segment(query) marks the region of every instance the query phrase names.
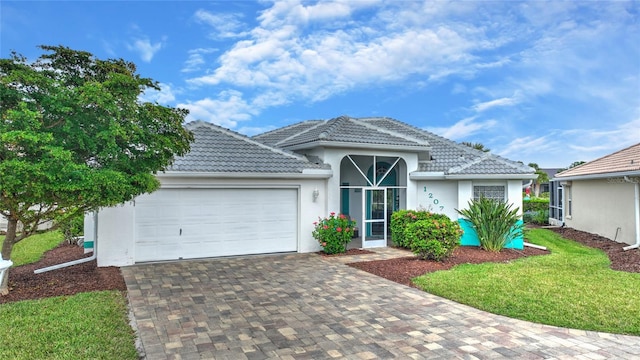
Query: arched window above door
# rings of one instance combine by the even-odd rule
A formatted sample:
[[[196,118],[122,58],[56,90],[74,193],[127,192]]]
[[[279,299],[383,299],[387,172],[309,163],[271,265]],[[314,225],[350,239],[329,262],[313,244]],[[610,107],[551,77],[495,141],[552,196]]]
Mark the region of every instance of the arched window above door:
[[[402,180],[406,177],[406,166],[401,157],[381,156],[347,155],[342,159],[341,166],[341,183],[348,183],[352,186],[373,187],[400,186],[406,186],[406,180]]]

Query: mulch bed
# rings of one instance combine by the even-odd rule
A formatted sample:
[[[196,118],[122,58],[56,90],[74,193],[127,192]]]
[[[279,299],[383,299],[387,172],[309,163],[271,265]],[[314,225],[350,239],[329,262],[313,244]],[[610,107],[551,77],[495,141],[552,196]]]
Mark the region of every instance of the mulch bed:
[[[76,245],[71,245],[64,243],[53,250],[47,252],[39,262],[12,268],[9,273],[9,281],[10,293],[6,296],[0,296],[0,303],[4,303],[24,300],[66,295],[72,295],[82,292],[105,290],[115,290],[126,291],[126,285],[118,267],[97,267],[96,260],[39,274],[34,274],[33,270],[87,257],[92,254],[84,254],[83,248]]]
[[[478,247],[462,246],[454,250],[453,255],[441,262],[420,260],[414,256],[384,260],[350,263],[348,265],[401,284],[409,286],[413,286],[411,279],[429,272],[449,269],[456,265],[469,263],[470,264],[475,264],[487,262],[506,262],[523,257],[548,254],[549,251],[526,247],[522,250],[504,249],[499,252],[491,252],[483,250]]]
[[[0,303],[65,295],[71,295],[82,292],[102,290],[115,290],[126,291],[126,285],[118,267],[107,267],[97,268],[95,260],[81,264],[40,274],[34,274],[33,270],[44,267],[87,257],[91,254],[83,254],[83,248],[73,245],[63,244],[44,255],[43,259],[37,263],[12,268],[9,275],[10,295],[0,297]],[[490,253],[474,247],[459,247],[450,258],[443,262],[423,261],[410,257],[387,260],[353,263],[349,265],[402,284],[411,286],[410,279],[428,272],[448,269],[457,264],[467,263],[498,262],[510,261],[521,257],[543,255],[546,251],[526,247],[523,251],[506,249],[498,253]],[[553,228],[552,230],[566,238],[574,240],[588,246],[603,250],[611,260],[611,268],[615,270],[640,273],[640,250],[621,251],[626,244],[617,243],[600,236],[568,228]],[[351,249],[344,255],[354,255],[372,252],[360,249]],[[340,255],[324,255],[328,257]]]

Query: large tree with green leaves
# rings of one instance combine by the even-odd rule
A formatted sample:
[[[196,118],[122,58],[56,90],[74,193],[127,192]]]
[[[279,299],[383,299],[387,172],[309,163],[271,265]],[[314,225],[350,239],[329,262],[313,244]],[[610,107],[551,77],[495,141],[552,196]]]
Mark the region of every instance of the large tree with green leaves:
[[[53,222],[54,226],[79,213],[126,202],[138,195],[156,190],[160,186],[153,173],[163,170],[172,163],[174,156],[187,153],[194,136],[182,126],[188,110],[162,106],[158,104],[140,101],[140,95],[147,89],[159,89],[156,82],[137,74],[135,64],[121,59],[99,60],[89,53],[60,46],[41,46],[45,53],[32,63],[16,52],[6,59],[0,59],[0,214],[8,219],[7,233],[2,248],[2,257],[9,260],[14,244],[33,234],[41,223]],[[4,279],[0,279],[0,293],[8,294],[6,271]]]

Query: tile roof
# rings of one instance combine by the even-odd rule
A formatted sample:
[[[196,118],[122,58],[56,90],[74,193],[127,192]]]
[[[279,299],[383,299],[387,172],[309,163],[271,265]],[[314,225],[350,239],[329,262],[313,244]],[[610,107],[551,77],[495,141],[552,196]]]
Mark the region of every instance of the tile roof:
[[[362,120],[378,126],[384,127],[407,136],[411,136],[426,141],[431,147],[432,162],[428,164],[425,171],[432,172],[443,172],[446,174],[469,175],[482,174],[532,174],[536,172],[533,169],[521,163],[503,158],[493,154],[474,149],[463,144],[458,143],[435,134],[412,126],[394,119],[388,118],[368,118]]]
[[[337,146],[343,146],[350,143],[365,144],[373,144],[383,147],[387,145],[423,148],[430,151],[432,159],[422,171],[431,172],[440,172],[451,175],[484,175],[515,174],[520,175],[533,174],[535,171],[526,165],[474,149],[394,119],[383,117],[359,118],[351,118],[343,116],[329,120],[312,120],[302,122],[255,136],[254,139],[265,142],[270,145],[285,148],[300,148],[304,146],[312,147],[321,143],[325,145],[332,142]]]
[[[572,177],[576,176],[603,175],[615,173],[636,172],[640,173],[640,143],[634,145],[597,159],[569,169],[555,175],[555,177],[560,178]]]
[[[191,145],[191,151],[184,156],[176,158],[172,166],[166,170],[170,171],[207,172],[273,173],[301,173],[306,169],[331,169],[327,164],[311,162],[304,156],[268,146],[236,132],[207,122],[195,121],[184,126],[194,134],[194,141]]]
[[[254,139],[282,148],[293,148],[314,147],[322,144],[333,143],[339,146],[350,143],[364,144],[422,147],[429,145],[419,139],[408,138],[383,127],[371,126],[357,119],[344,116],[328,120],[312,120],[303,122],[255,136]]]

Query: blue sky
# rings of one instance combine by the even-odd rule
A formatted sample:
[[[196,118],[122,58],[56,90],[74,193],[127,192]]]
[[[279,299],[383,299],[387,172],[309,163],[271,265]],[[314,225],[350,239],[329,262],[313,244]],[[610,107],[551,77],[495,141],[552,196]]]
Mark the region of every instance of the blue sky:
[[[640,141],[640,2],[553,2],[531,1],[527,2],[337,1],[47,1],[1,1],[0,52],[5,59],[13,49],[33,60],[43,52],[36,45],[61,45],[90,52],[100,58],[123,58],[136,63],[140,74],[160,82],[163,91],[144,94],[144,99],[191,110],[189,120],[202,119],[251,135],[303,120],[333,118],[344,114],[354,117],[389,116],[457,141],[480,142],[497,154],[513,160],[538,163],[542,167],[565,167],[575,161],[589,161]]]

